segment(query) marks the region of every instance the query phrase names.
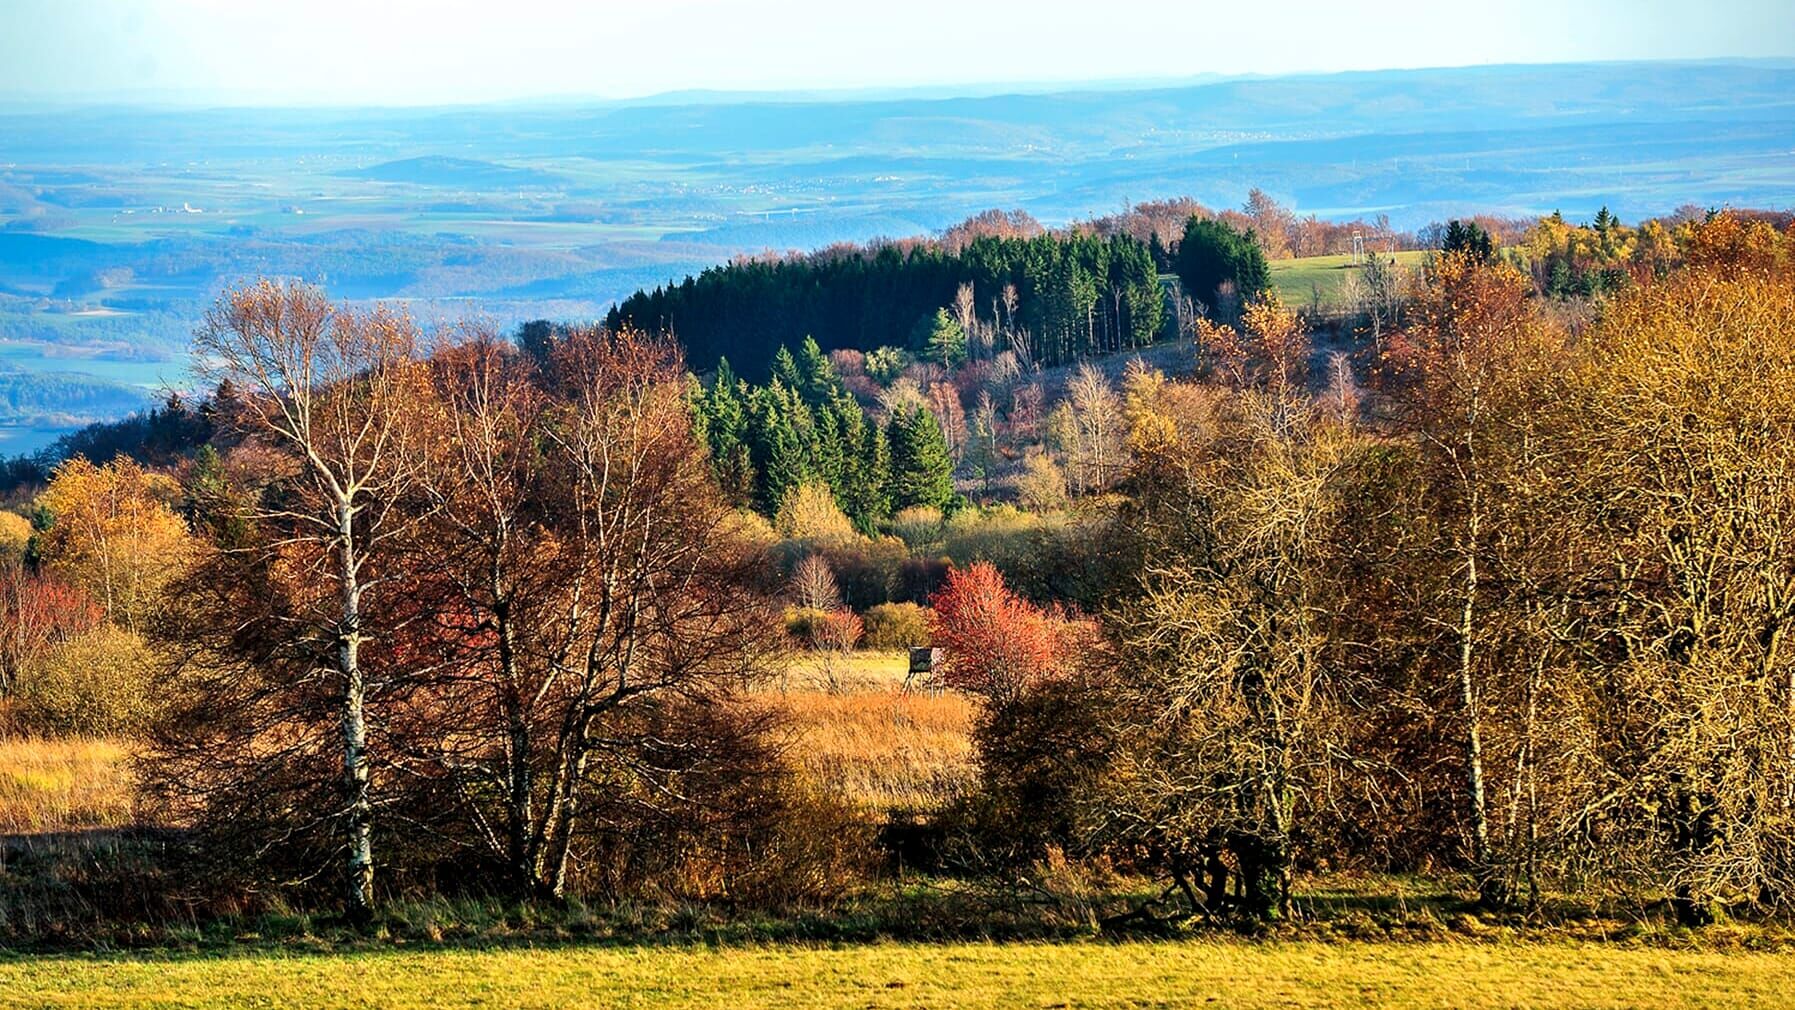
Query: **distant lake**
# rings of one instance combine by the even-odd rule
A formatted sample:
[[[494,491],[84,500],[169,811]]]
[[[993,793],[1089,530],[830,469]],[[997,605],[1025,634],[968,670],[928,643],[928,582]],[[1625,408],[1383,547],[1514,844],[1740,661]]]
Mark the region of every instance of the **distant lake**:
[[[0,425],[0,456],[29,455],[49,446],[58,438],[77,429],[71,428],[42,428]]]
[[[143,393],[143,406],[154,404],[169,389],[190,388],[195,380],[187,361],[124,361],[76,356],[45,355],[37,345],[0,345],[0,371],[86,376],[110,384],[135,388]],[[70,411],[86,418],[86,422],[64,425],[47,425],[39,423],[18,423],[19,418],[0,418],[0,455],[9,456],[34,453],[47,447],[60,437],[85,426],[87,422],[118,419],[132,412],[129,407],[96,415],[85,411]]]

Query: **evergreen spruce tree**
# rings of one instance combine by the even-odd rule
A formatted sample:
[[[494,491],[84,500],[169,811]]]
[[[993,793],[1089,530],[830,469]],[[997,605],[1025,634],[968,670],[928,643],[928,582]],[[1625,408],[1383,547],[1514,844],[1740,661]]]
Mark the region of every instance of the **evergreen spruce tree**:
[[[751,461],[756,478],[753,499],[756,508],[769,517],[775,514],[786,493],[804,482],[806,475],[804,452],[794,425],[785,390],[776,383],[755,391],[749,412]]]
[[[966,359],[968,338],[964,329],[949,314],[945,308],[938,308],[930,315],[924,316],[918,323],[912,337],[913,344],[918,354],[951,369]]]
[[[782,385],[789,390],[801,390],[803,385],[795,359],[787,347],[782,344],[774,354],[771,369],[771,381]]]
[[[1148,251],[1156,271],[1160,273],[1169,272],[1170,256],[1160,239],[1157,230],[1151,234]]]
[[[776,378],[771,387],[781,400],[781,412],[788,420],[796,441],[801,462],[802,476],[805,482],[817,476],[817,467],[820,456],[820,438],[816,416],[796,389],[786,385]]]
[[[1187,296],[1213,306],[1218,286],[1225,282],[1231,282],[1239,299],[1244,303],[1270,286],[1269,264],[1253,232],[1237,230],[1223,221],[1192,216],[1188,221],[1172,263]]]
[[[853,397],[844,387],[839,389],[818,409],[819,425],[824,414],[828,416],[829,422],[825,427],[830,430],[834,442],[833,446],[825,450],[825,456],[831,456],[837,461],[831,486],[842,509],[852,515],[853,490],[863,468],[862,458],[865,448],[864,434],[867,424],[865,414]]]
[[[721,360],[710,387],[697,394],[697,424],[706,443],[710,448],[713,470],[724,493],[733,502],[744,505],[753,498],[755,486],[752,454],[746,441],[748,424],[745,387],[736,376],[726,358]]]
[[[854,464],[853,479],[846,489],[848,498],[843,508],[863,532],[871,532],[892,513],[890,444],[885,431],[878,424],[862,423],[861,428],[861,447]]]
[[[812,476],[824,482],[836,497],[838,504],[842,504],[846,455],[841,438],[841,431],[837,412],[827,404],[814,413],[815,446],[812,464],[809,468]]]
[[[932,507],[950,512],[959,502],[952,480],[953,462],[940,426],[930,411],[919,409],[894,413],[888,424],[891,460],[891,503],[894,510],[916,507]]]
[[[822,351],[814,337],[806,336],[800,347],[795,364],[800,391],[807,402],[814,408],[830,400],[838,391],[846,393],[833,365]]]

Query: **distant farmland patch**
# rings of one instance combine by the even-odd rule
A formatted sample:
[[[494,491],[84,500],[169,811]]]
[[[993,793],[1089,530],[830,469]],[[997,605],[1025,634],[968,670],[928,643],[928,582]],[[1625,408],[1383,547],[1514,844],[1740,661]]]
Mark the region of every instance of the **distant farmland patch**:
[[[567,180],[552,173],[494,162],[443,156],[423,156],[385,162],[363,168],[341,170],[334,175],[370,181],[440,187],[473,189],[530,187],[535,188],[561,187]]]

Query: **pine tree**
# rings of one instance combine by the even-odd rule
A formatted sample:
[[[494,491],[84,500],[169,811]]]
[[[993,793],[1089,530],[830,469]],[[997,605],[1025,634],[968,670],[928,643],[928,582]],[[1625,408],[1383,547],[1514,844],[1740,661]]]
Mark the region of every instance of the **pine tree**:
[[[806,336],[800,347],[795,364],[795,369],[801,394],[812,407],[819,406],[833,397],[838,391],[845,392],[833,365],[822,351],[814,337]]]
[[[819,479],[831,489],[839,503],[842,496],[847,454],[842,443],[840,425],[837,412],[829,405],[825,405],[814,413],[815,442],[814,455],[809,469],[813,477]]]
[[[885,431],[875,424],[863,423],[861,427],[861,446],[855,461],[853,478],[846,489],[844,509],[862,530],[869,532],[892,514],[890,444]]]
[[[958,501],[952,478],[953,463],[940,427],[933,415],[925,408],[911,411],[894,413],[888,424],[891,459],[891,502],[894,510],[923,506],[952,511]]]
[[[775,514],[786,493],[804,482],[806,475],[804,452],[795,427],[784,387],[775,384],[755,390],[749,410],[751,462],[756,476],[753,498],[756,508],[769,517]]]
[[[950,369],[967,359],[967,335],[964,329],[953,319],[945,308],[939,308],[919,321],[913,339],[918,353]]]
[[[771,370],[771,381],[780,384],[791,390],[801,390],[803,385],[795,359],[787,347],[782,344],[774,354]]]
[[[1253,233],[1239,231],[1223,221],[1192,216],[1188,221],[1174,257],[1173,266],[1187,295],[1206,304],[1213,304],[1217,298],[1217,288],[1225,282],[1233,283],[1236,296],[1244,303],[1270,286],[1270,274],[1265,255]]]
[[[1160,239],[1157,230],[1151,234],[1148,251],[1155,269],[1158,273],[1165,273],[1170,271],[1170,256]]]
[[[695,395],[697,422],[700,434],[710,449],[713,469],[726,496],[738,504],[752,499],[755,485],[752,454],[746,442],[748,424],[745,385],[738,379],[726,358],[721,359],[710,387]]]

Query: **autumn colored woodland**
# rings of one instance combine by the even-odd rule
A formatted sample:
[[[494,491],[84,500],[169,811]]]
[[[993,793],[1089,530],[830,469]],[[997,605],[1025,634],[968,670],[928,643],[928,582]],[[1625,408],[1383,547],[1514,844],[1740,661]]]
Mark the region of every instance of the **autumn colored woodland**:
[[[1690,211],[1648,222],[1467,219],[1411,236],[1378,231],[1333,294],[1279,292],[1274,265],[1340,237],[1259,197],[1238,213],[1170,201],[1061,231],[993,213],[935,239],[739,262],[623,302],[606,325],[424,326],[399,306],[353,304],[295,280],[254,280],[223,293],[194,338],[208,394],[71,436],[46,470],[10,464],[0,528],[0,732],[20,741],[106,741],[118,783],[52,824],[69,838],[0,880],[0,940],[118,936],[285,909],[368,927],[419,901],[492,900],[512,909],[696,906],[845,923],[875,894],[898,895],[917,932],[979,933],[1067,907],[1106,932],[1263,925],[1308,917],[1304,889],[1331,879],[1429,878],[1477,908],[1549,921],[1586,910],[1683,926],[1795,915],[1795,266],[1795,227],[1785,214]]]

